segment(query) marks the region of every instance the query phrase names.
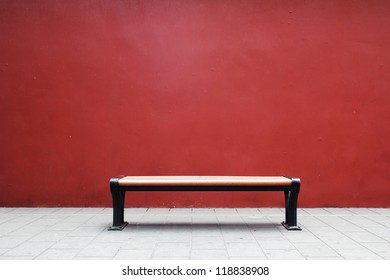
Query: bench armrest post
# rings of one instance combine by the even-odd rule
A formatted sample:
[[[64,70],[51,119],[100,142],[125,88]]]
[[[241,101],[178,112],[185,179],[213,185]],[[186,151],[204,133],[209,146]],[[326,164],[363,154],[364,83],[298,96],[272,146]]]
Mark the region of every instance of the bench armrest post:
[[[301,229],[297,224],[297,207],[298,197],[300,190],[300,179],[294,178],[292,178],[292,183],[291,188],[289,191],[285,191],[285,218],[286,220],[281,224],[288,230],[301,230]]]
[[[126,227],[128,223],[124,221],[124,210],[125,192],[119,188],[119,183],[118,185],[119,180],[118,178],[114,178],[110,180],[110,189],[112,197],[113,207],[113,222],[112,226],[107,229],[112,230],[122,230]]]

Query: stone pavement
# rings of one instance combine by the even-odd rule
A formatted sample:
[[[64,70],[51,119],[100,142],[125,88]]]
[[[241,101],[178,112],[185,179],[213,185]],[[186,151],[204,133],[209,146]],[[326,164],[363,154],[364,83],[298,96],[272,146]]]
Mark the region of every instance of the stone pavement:
[[[107,231],[107,227],[112,221],[112,208],[0,208],[0,259],[7,260],[34,259],[40,260],[59,259],[117,259],[121,260],[134,259],[268,259],[363,259],[367,260],[390,259],[390,208],[310,208],[298,209],[298,224],[302,227],[303,231],[287,231],[279,224],[284,218],[284,209],[276,208],[137,208],[125,210],[125,218],[130,224],[122,231]]]

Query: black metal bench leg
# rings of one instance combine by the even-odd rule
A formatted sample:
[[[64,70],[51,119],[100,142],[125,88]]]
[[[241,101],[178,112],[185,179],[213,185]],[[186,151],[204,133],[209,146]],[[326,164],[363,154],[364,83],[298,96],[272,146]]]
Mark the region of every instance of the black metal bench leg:
[[[125,191],[120,191],[118,184],[118,179],[111,179],[110,182],[110,188],[112,196],[113,206],[113,222],[112,226],[107,229],[110,230],[122,230],[126,227],[128,223],[124,221],[124,211]]]
[[[301,229],[297,224],[297,204],[300,187],[300,181],[298,180],[294,180],[293,178],[293,183],[291,191],[285,191],[285,196],[286,218],[285,222],[282,222],[282,225],[288,230],[301,230]]]
[[[289,199],[290,191],[284,191],[285,203],[285,221],[281,224],[286,223],[284,224],[289,224],[290,219],[289,216]]]

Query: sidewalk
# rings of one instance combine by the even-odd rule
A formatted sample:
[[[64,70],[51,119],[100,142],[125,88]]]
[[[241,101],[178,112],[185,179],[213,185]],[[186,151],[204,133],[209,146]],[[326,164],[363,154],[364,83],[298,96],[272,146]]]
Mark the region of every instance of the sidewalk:
[[[298,224],[302,227],[303,231],[287,231],[279,224],[284,218],[284,209],[276,208],[146,208],[125,209],[125,218],[130,224],[122,231],[107,231],[107,227],[112,221],[112,208],[0,208],[0,260],[39,259],[45,260],[52,259],[121,259],[303,259],[366,259],[370,260],[383,259],[390,259],[390,208],[310,208],[298,209]]]

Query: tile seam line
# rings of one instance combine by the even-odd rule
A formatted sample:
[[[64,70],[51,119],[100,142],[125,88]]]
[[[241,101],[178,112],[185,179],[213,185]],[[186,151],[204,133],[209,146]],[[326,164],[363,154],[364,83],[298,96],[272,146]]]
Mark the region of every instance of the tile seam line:
[[[330,249],[335,252],[338,256],[344,259],[345,259],[345,257],[341,255],[341,254],[331,247],[322,239],[320,238],[322,237],[318,236],[309,229],[305,229],[307,230],[312,234],[315,236]],[[325,224],[329,226],[330,226],[330,227],[338,232],[339,232],[344,235],[344,234],[333,227],[327,223]],[[324,222],[319,219],[316,217],[315,217],[317,220],[324,223]],[[307,259],[306,255],[305,257],[304,255],[305,259]],[[298,250],[299,252],[301,251],[299,250]]]
[[[367,230],[364,228],[362,228],[364,231],[364,232],[372,234],[377,237],[381,239],[385,244],[387,241],[385,239],[377,235],[377,234]],[[356,223],[355,223],[352,221],[348,221],[343,218],[340,219],[342,219],[353,224],[354,225],[359,227],[360,229],[361,227]],[[369,242],[357,242],[360,243],[371,243]],[[352,240],[356,242],[358,241],[356,241],[351,238],[350,239]],[[369,219],[371,221],[375,223],[376,223],[376,222]],[[368,247],[367,249],[371,251]],[[375,255],[376,253],[372,251]],[[377,224],[381,225],[380,223]],[[363,245],[362,245],[362,246],[366,247]]]
[[[222,238],[222,239],[224,246],[225,251],[229,260],[231,259],[231,255],[230,257],[229,252],[226,244],[228,243],[226,242],[224,234],[222,233],[222,229],[220,221],[218,218],[216,211],[215,213],[215,208],[213,208],[213,212],[216,218],[218,225],[218,230]]]

